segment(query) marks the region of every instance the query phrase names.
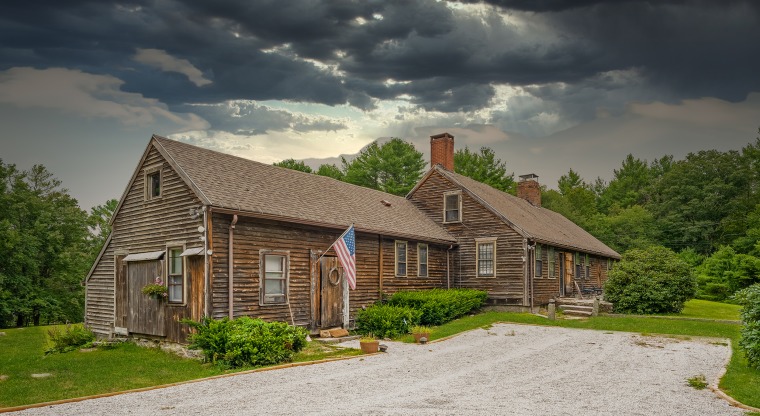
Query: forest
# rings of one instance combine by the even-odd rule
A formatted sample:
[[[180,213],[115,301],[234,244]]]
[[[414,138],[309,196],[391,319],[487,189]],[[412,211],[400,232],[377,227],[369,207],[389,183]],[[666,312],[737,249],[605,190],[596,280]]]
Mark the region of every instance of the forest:
[[[760,281],[760,137],[741,149],[727,151],[705,150],[689,154],[679,161],[668,155],[649,161],[628,154],[607,181],[600,179],[587,180],[571,169],[559,179],[555,189],[542,185],[542,206],[564,215],[622,254],[629,250],[661,246],[671,250],[693,267],[698,279],[698,298],[730,302],[735,291]],[[0,327],[22,326],[82,321],[84,308],[84,279],[110,231],[108,222],[118,204],[112,199],[87,211],[82,209],[59,180],[41,164],[24,171],[0,159]],[[382,144],[372,143],[351,160],[343,159],[341,166],[323,165],[314,170],[300,161],[288,159],[274,165],[317,174],[399,195],[405,195],[425,173],[426,165],[422,155],[411,143],[395,138]],[[468,148],[456,150],[455,171],[510,193],[515,193],[515,180],[506,162],[499,159],[489,147],[474,151]]]

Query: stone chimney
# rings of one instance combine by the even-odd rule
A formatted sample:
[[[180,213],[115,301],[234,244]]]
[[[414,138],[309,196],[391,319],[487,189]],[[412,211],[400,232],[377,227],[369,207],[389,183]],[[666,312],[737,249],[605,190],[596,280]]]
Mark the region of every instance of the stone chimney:
[[[443,133],[431,136],[430,135],[431,151],[431,167],[433,167],[437,164],[439,164],[444,168],[450,171],[454,172],[454,137],[448,133]]]
[[[538,176],[534,174],[519,175],[520,180],[517,185],[517,196],[528,201],[528,202],[537,207],[541,207],[541,191],[539,183],[537,180]]]

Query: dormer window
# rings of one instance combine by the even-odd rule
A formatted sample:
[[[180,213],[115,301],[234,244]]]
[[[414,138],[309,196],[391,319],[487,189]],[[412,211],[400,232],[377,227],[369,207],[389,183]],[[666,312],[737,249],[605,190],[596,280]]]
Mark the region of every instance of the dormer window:
[[[444,223],[461,222],[462,204],[461,191],[453,191],[444,193]]]
[[[146,169],[145,174],[145,200],[150,200],[160,198],[162,195],[162,183],[161,170],[160,166],[155,168]]]

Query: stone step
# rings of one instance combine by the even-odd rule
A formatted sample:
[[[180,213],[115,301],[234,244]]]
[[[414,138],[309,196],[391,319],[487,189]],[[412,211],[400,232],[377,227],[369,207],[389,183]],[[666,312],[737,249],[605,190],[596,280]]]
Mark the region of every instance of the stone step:
[[[563,313],[566,315],[589,317],[593,316],[593,312],[589,310],[590,311],[582,310],[577,310],[571,309],[569,310],[563,310]]]
[[[593,311],[593,306],[579,305],[561,305],[558,307],[564,311],[586,311],[590,312]]]

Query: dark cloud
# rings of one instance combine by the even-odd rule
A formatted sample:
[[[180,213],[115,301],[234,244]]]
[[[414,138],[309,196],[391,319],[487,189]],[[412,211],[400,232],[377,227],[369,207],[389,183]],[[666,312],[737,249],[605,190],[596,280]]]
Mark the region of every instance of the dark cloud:
[[[750,91],[760,91],[760,42],[760,6],[751,1],[566,1],[491,0],[476,11],[433,0],[355,1],[324,0],[280,1],[221,0],[212,2],[173,0],[147,0],[118,3],[101,1],[35,2],[33,6],[15,0],[0,3],[0,71],[15,66],[76,68],[88,72],[114,75],[125,81],[123,89],[161,100],[174,108],[187,103],[218,103],[230,100],[287,100],[335,105],[348,104],[364,110],[373,109],[377,100],[405,97],[421,108],[446,112],[469,111],[494,105],[496,85],[520,86],[543,103],[529,108],[560,112],[566,119],[588,119],[600,106],[614,108],[631,99],[669,101],[710,96],[735,101],[742,100]],[[134,60],[136,49],[158,49],[175,58],[187,60],[212,83],[198,86],[181,73],[163,71]],[[621,84],[605,82],[603,78],[623,71],[637,74]]]

